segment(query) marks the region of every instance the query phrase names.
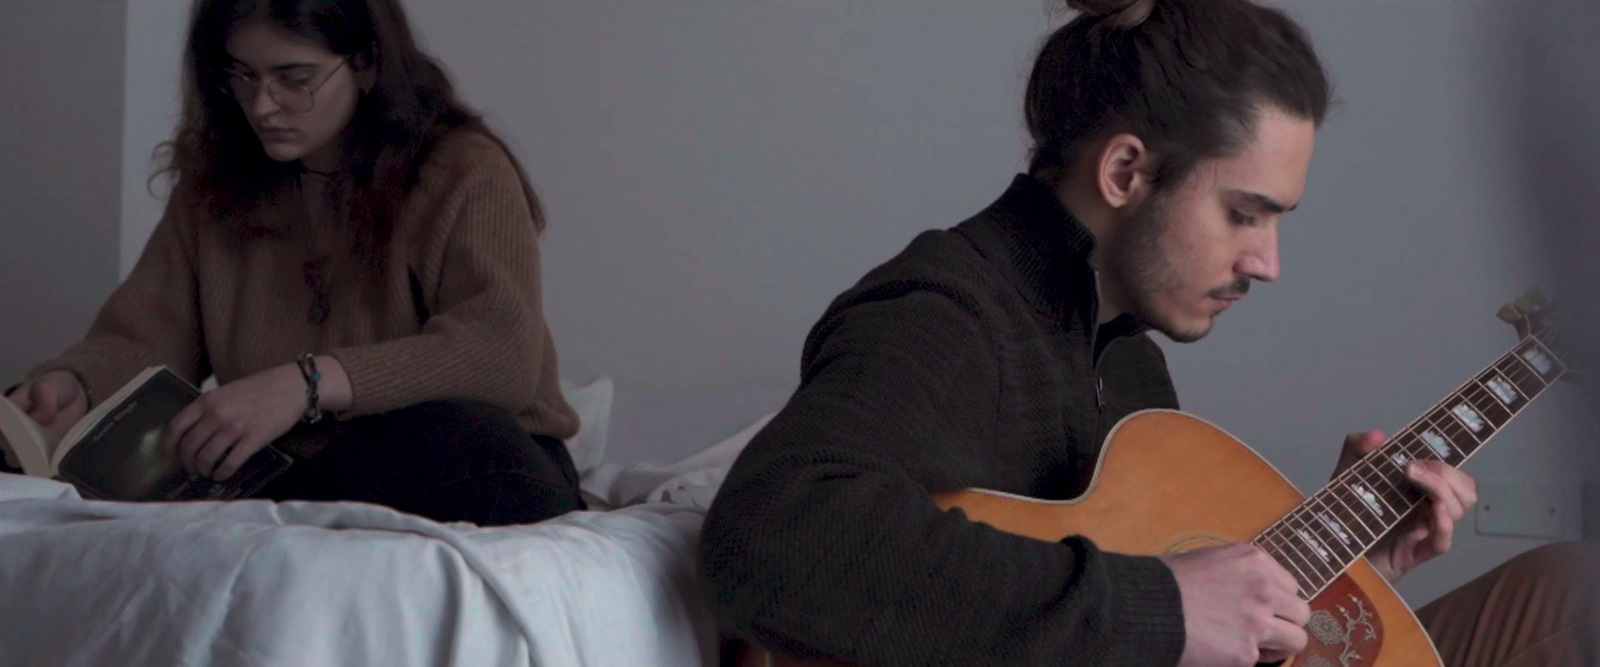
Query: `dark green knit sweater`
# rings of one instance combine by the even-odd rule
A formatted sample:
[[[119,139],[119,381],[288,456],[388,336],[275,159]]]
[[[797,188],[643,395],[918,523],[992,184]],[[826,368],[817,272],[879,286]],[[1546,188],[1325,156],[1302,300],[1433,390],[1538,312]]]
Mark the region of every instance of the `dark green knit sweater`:
[[[835,300],[806,340],[800,389],[735,463],[703,526],[700,567],[702,590],[714,613],[727,628],[780,654],[841,659],[869,665],[1156,666],[1176,664],[1185,642],[1179,592],[1170,570],[1157,559],[1104,553],[1084,537],[1053,543],[1003,533],[936,507],[929,492],[977,487],[1041,498],[1072,498],[1086,486],[1105,435],[1120,418],[1137,409],[1178,405],[1161,352],[1130,317],[1097,326],[1097,296],[1088,259],[1094,240],[1063,208],[1050,187],[1021,175],[994,205],[952,229],[926,232]]]

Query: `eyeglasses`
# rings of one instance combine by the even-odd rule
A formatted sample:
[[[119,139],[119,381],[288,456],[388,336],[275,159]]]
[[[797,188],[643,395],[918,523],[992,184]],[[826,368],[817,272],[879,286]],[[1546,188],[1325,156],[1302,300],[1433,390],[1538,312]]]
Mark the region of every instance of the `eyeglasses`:
[[[299,80],[287,79],[281,76],[274,76],[268,79],[265,84],[266,91],[270,98],[283,109],[293,114],[306,114],[314,108],[315,101],[314,94],[330,80],[338,70],[348,62],[348,58],[343,58],[315,86],[310,85],[310,80]],[[224,92],[243,104],[247,104],[255,100],[263,83],[256,75],[230,70],[222,71],[226,78],[225,83],[221,86]]]

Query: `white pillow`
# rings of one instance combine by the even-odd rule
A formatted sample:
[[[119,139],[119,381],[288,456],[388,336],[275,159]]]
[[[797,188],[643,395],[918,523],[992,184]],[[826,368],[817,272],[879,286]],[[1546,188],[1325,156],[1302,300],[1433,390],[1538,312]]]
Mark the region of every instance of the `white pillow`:
[[[743,450],[777,413],[769,413],[725,440],[676,463],[661,465],[640,462],[624,466],[613,463],[602,464],[584,474],[579,488],[591,510],[602,511],[646,503],[662,502],[708,510],[727,473]]]
[[[561,390],[566,401],[577,413],[580,419],[579,432],[565,442],[577,470],[580,475],[600,464],[605,454],[614,393],[613,380],[608,376],[601,376],[581,387],[563,377],[560,382]]]

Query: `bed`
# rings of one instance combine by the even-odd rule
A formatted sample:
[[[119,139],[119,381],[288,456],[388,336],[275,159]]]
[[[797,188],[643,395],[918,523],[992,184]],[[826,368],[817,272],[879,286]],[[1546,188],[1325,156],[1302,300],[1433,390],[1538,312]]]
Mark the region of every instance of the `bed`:
[[[497,665],[710,666],[718,664],[719,637],[694,588],[694,553],[702,518],[729,464],[770,416],[676,464],[619,466],[600,463],[595,447],[573,442],[575,456],[584,466],[582,487],[593,508],[532,526],[491,528],[439,523],[365,504],[248,501],[228,503],[134,504],[84,501],[64,483],[0,474],[0,664],[9,666],[264,665]],[[576,393],[588,437],[609,417]]]

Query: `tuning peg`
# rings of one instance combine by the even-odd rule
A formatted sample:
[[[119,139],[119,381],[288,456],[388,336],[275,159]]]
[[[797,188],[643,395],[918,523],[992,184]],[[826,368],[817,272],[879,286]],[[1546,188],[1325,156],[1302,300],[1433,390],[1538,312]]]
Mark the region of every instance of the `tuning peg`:
[[[1508,303],[1500,308],[1496,313],[1496,317],[1509,324],[1516,324],[1522,317],[1522,313],[1517,306]]]

